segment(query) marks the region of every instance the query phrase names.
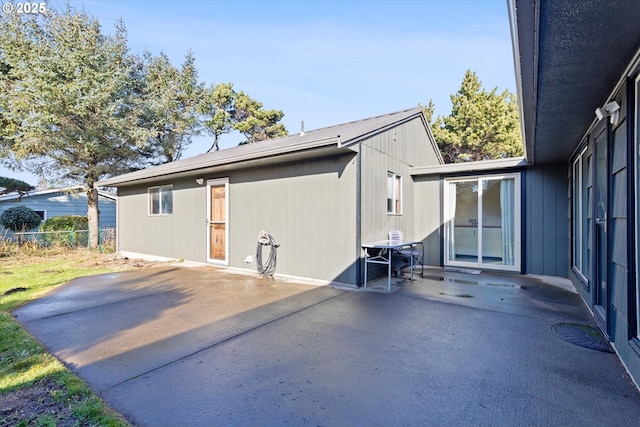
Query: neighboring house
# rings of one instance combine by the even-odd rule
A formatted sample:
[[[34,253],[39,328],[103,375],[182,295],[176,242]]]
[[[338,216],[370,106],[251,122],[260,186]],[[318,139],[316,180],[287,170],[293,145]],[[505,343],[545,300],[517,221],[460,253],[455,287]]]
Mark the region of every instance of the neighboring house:
[[[525,188],[542,196],[531,195],[540,205],[525,207],[524,221],[527,226],[522,238],[540,240],[538,259],[554,258],[558,264],[557,275],[570,278],[636,383],[640,383],[640,284],[638,278],[640,267],[640,99],[640,2],[633,0],[595,0],[580,2],[569,0],[510,0],[509,5],[526,156],[531,171],[541,171],[546,180],[529,184]]]
[[[421,108],[412,109],[201,155],[104,180],[95,185],[118,187],[118,250],[125,255],[187,260],[239,268],[256,268],[247,262],[255,255],[258,235],[263,230],[272,235],[280,245],[277,256],[277,274],[360,285],[362,278],[361,243],[386,239],[389,230],[401,229],[407,238],[422,239],[421,230],[416,228],[415,217],[416,203],[410,167],[442,164],[442,160]]]
[[[44,220],[52,217],[66,215],[77,215],[86,216],[88,207],[86,193],[82,192],[82,187],[72,187],[63,189],[52,189],[32,192],[21,198],[17,195],[9,195],[0,197],[0,214],[7,209],[12,207],[24,205],[32,209]],[[99,206],[100,214],[99,216],[100,226],[104,228],[112,228],[116,226],[116,196],[106,192],[99,192]],[[0,225],[0,231],[3,235],[6,230]]]

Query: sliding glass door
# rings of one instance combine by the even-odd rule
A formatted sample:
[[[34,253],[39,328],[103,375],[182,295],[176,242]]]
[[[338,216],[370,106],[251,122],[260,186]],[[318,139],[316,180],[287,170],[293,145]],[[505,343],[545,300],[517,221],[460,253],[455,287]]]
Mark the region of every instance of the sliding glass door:
[[[521,226],[520,221],[520,174],[508,174],[445,180],[445,265],[516,271],[520,271]]]

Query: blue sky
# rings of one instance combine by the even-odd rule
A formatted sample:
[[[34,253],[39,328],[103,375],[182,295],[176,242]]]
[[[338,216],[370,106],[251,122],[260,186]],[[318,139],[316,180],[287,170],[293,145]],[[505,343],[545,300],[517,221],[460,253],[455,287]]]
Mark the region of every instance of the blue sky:
[[[111,33],[118,19],[122,19],[128,31],[129,47],[133,53],[142,53],[145,49],[154,54],[165,52],[176,66],[181,64],[187,51],[194,52],[200,80],[210,84],[232,82],[236,90],[241,90],[263,103],[265,107],[284,110],[283,122],[291,133],[299,131],[302,119],[309,130],[413,107],[434,100],[437,115],[448,115],[451,109],[450,96],[458,90],[466,69],[476,72],[486,89],[497,87],[515,92],[515,79],[506,0],[391,0],[310,1],[302,0],[258,1],[202,0],[198,1],[138,0],[69,0],[71,7],[82,9],[99,20],[105,33]],[[208,138],[198,138],[183,157],[190,157],[204,152],[210,145]],[[221,149],[235,146],[240,139],[236,136],[222,136]],[[48,0],[49,6],[64,7],[65,0]]]

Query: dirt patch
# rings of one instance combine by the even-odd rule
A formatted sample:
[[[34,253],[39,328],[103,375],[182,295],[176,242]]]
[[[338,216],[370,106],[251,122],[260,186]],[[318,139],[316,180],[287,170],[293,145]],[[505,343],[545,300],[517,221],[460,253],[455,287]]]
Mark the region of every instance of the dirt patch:
[[[85,260],[81,265],[84,267],[105,267],[119,269],[142,268],[151,267],[162,263],[135,259],[130,259],[126,257],[122,257],[115,255],[108,255],[97,258]]]
[[[73,417],[69,404],[65,404],[63,399],[64,391],[52,379],[46,379],[37,382],[30,386],[0,395],[0,426],[10,426],[15,425],[22,421],[23,425],[42,425],[43,419],[55,420],[55,424],[50,423],[45,425],[55,425],[59,427],[75,426],[79,421]]]
[[[114,254],[104,254],[83,250],[65,250],[55,251],[44,251],[40,254],[35,254],[20,255],[3,259],[3,274],[12,274],[9,270],[13,267],[43,263],[59,259],[66,259],[71,260],[79,266],[91,268],[103,268],[115,271],[149,267],[160,264],[159,262],[147,261],[136,259],[131,259]],[[61,272],[55,269],[50,269],[41,272],[52,274]]]

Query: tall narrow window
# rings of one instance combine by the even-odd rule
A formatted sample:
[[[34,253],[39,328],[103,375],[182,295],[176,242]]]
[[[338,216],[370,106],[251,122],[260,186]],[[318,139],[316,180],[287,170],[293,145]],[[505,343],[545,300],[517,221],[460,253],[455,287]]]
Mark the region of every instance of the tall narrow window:
[[[152,187],[148,188],[149,212],[150,215],[169,215],[173,213],[173,208],[172,185],[164,185],[166,186]]]
[[[402,194],[402,182],[401,177],[391,172],[387,172],[387,214],[402,214],[401,192]]]
[[[573,187],[572,195],[573,201],[573,267],[583,278],[586,282],[588,276],[590,263],[587,251],[588,247],[588,191],[589,181],[588,176],[590,167],[586,147],[573,163],[572,175]]]
[[[634,139],[635,153],[635,192],[636,238],[635,244],[636,262],[636,272],[640,272],[640,237],[638,231],[640,228],[640,173],[639,169],[640,165],[640,82],[640,75],[635,80],[635,134]],[[640,339],[640,277],[636,273],[636,288],[635,286],[636,299],[635,303],[636,307],[636,332],[636,338]]]

